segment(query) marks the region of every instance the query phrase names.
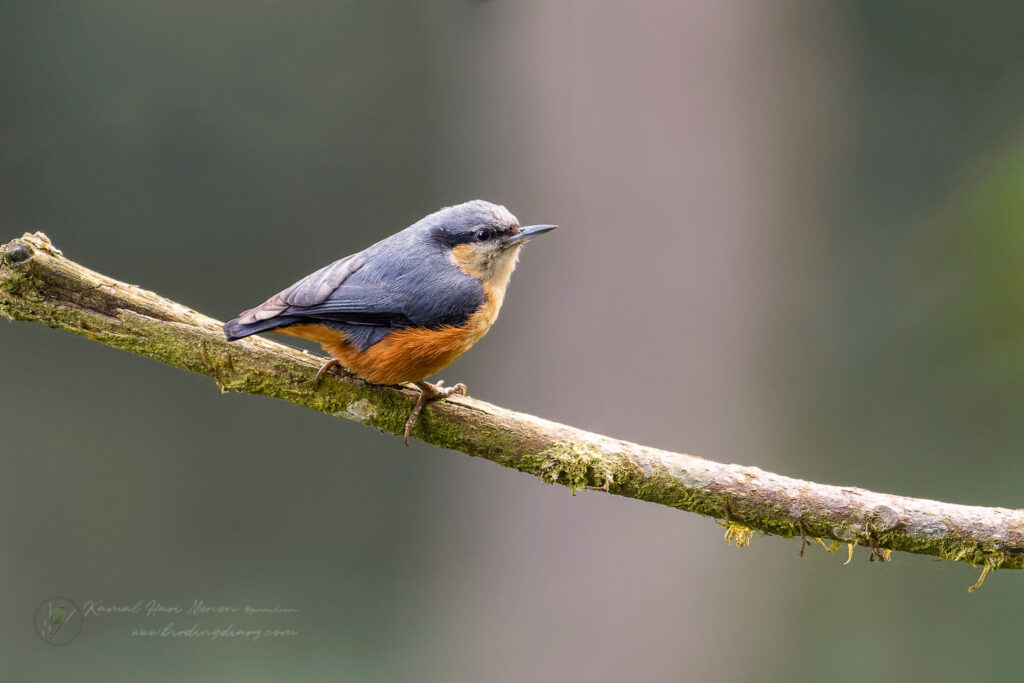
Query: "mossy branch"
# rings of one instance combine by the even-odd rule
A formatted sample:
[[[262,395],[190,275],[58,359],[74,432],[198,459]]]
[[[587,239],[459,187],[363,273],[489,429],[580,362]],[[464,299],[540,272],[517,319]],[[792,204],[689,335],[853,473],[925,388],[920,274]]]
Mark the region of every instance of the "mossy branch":
[[[980,565],[985,571],[1024,567],[1024,511],[968,506],[875,493],[857,488],[822,485],[769,473],[754,467],[724,464],[605,437],[463,397],[428,404],[412,435],[430,444],[461,451],[577,490],[593,489],[677,508],[723,520],[729,528],[726,537],[744,545],[751,529],[769,534],[806,539],[824,539],[870,548],[872,559],[886,560],[891,549]],[[65,258],[42,233],[34,233],[0,246],[0,313],[9,319],[35,321],[211,377],[223,391],[239,390],[278,398],[401,435],[416,392],[331,375],[314,390],[310,384],[321,359],[260,337],[227,344],[221,332],[221,323],[155,294],[95,273]]]

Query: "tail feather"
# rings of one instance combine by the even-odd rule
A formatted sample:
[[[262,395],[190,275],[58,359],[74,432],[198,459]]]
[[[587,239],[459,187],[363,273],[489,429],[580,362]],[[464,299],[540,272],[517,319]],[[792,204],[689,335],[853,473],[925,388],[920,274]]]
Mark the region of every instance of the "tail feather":
[[[223,329],[227,341],[234,341],[255,334],[285,327],[300,322],[297,317],[282,316],[247,324],[239,322],[240,318],[236,318],[224,324]]]

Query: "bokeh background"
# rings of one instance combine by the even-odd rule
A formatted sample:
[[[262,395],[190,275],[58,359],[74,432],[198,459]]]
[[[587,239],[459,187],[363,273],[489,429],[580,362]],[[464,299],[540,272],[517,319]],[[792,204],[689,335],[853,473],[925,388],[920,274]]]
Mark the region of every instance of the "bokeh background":
[[[1019,507],[1024,473],[1024,4],[1004,2],[590,2],[559,0],[145,3],[100,1],[0,4],[0,223],[3,241],[39,228],[82,264],[226,319],[333,259],[351,253],[444,205],[480,197],[505,204],[525,222],[563,226],[525,251],[498,324],[472,352],[441,375],[482,399],[615,436],[818,481],[964,503]],[[0,323],[0,668],[4,680],[280,681],[959,680],[1017,675],[1024,577],[1000,571],[969,596],[976,569],[899,553],[885,566],[812,547],[800,558],[798,541],[759,536],[744,550],[726,546],[714,520],[595,492],[576,495],[486,462],[416,444],[267,398],[220,394],[211,381],[37,325]],[[52,648],[32,633],[32,611],[54,595],[116,603],[282,606],[298,612],[273,616],[90,617],[74,643]],[[132,638],[131,630],[167,623],[294,629],[299,635],[260,641]]]

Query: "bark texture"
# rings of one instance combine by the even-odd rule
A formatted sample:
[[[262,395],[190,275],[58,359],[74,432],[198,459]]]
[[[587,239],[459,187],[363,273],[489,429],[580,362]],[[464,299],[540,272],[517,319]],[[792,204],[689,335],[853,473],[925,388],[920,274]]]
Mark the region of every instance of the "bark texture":
[[[769,473],[754,467],[717,463],[698,457],[656,449],[584,431],[465,397],[428,404],[412,435],[431,444],[487,459],[575,491],[591,488],[721,519],[728,526],[727,539],[748,540],[750,530],[788,537],[827,539],[869,548],[872,559],[888,560],[890,550],[930,555],[983,567],[982,578],[996,568],[1024,568],[1024,511],[961,505],[877,493],[857,488],[823,485]],[[64,257],[42,233],[27,234],[0,247],[0,313],[9,319],[35,321],[213,378],[222,391],[235,390],[271,396],[400,435],[417,395],[413,391],[367,384],[357,379],[330,375],[315,390],[310,383],[322,359],[257,336],[227,344],[218,321],[138,287],[93,272]]]

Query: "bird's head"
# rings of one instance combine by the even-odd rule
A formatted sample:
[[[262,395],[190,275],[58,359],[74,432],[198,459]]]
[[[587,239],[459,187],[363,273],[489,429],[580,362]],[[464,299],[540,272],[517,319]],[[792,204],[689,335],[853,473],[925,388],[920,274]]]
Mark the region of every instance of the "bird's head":
[[[540,225],[521,227],[518,220],[505,207],[480,200],[476,200],[446,208],[424,219],[429,225],[430,237],[449,251],[449,261],[466,274],[492,286],[504,288],[514,270],[520,249],[530,239],[555,229],[556,225]]]

